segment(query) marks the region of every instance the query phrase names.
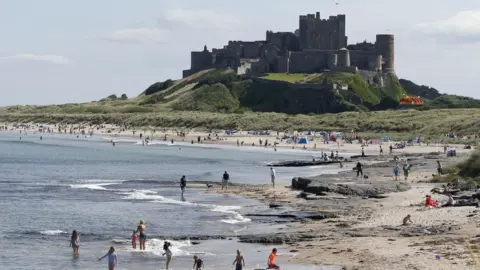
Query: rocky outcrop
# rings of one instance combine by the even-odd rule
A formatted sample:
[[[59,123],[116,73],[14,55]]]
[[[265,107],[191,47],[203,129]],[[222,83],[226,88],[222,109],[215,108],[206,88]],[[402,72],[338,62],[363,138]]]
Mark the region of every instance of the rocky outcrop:
[[[310,160],[311,161],[305,160],[304,160],[282,161],[268,164],[270,165],[267,166],[278,167],[293,167],[312,166],[319,166],[324,165],[337,164],[341,162],[346,162],[342,159],[337,161],[326,161],[320,160],[316,161]]]
[[[394,192],[400,192],[409,190],[411,188],[409,184],[400,182],[371,183],[366,184],[362,183],[341,184],[329,183],[324,181],[314,180],[306,178],[297,177],[292,179],[292,189],[301,190],[308,193],[312,193],[318,195],[323,195],[326,193],[336,193],[349,196],[372,197],[376,198],[381,196],[383,194]]]

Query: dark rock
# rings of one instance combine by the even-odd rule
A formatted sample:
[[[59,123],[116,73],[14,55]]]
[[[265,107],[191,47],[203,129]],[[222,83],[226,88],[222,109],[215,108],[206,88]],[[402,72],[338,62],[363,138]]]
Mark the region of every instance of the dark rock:
[[[298,233],[284,234],[276,233],[278,234],[256,235],[245,235],[239,237],[239,242],[248,243],[272,244],[287,244],[299,242],[304,241],[311,241],[319,236],[308,234]]]
[[[346,162],[342,160],[328,161],[323,161],[319,160],[317,161],[309,160],[311,161],[303,160],[295,160],[293,161],[280,161],[275,163],[271,163],[267,165],[269,166],[276,167],[295,167],[314,166],[319,166],[324,165],[337,164],[341,162]]]
[[[282,207],[282,205],[276,204],[270,204],[269,207],[272,208],[278,208]]]
[[[379,194],[384,194],[394,192],[401,192],[409,190],[411,187],[407,183],[397,182],[392,182],[372,184],[358,184],[354,183],[350,184],[337,184],[329,183],[322,181],[310,181],[303,189],[305,192],[317,194],[323,194],[326,192],[336,193],[344,195],[357,196],[361,197],[382,198]],[[307,183],[309,181],[302,181],[303,183]]]

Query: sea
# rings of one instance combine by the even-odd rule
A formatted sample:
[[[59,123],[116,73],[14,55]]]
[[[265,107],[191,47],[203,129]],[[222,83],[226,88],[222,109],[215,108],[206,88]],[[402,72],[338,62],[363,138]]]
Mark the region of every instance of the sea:
[[[205,269],[234,269],[232,264],[236,250],[240,248],[245,255],[247,269],[263,269],[272,246],[237,243],[235,236],[242,234],[267,233],[278,229],[273,226],[255,222],[244,215],[257,211],[265,211],[269,207],[257,201],[229,194],[214,194],[205,191],[207,181],[219,182],[224,171],[229,172],[232,184],[268,184],[270,180],[269,163],[282,160],[311,159],[312,152],[305,150],[279,149],[275,152],[272,148],[219,145],[155,141],[145,147],[136,139],[115,139],[115,146],[110,142],[111,138],[100,135],[88,137],[65,134],[52,134],[0,132],[0,269],[108,269],[106,261],[97,261],[112,245],[116,248],[118,259],[118,269],[165,269],[165,259],[162,248],[165,240],[172,242],[173,258],[170,269],[192,269],[194,255],[200,256],[205,264]],[[277,168],[277,184],[288,185],[294,176],[308,176],[335,172],[338,168],[316,166],[299,168]],[[148,238],[145,252],[131,247],[131,235],[140,220],[145,220]],[[331,266],[293,265],[288,263],[288,259],[296,255],[280,245],[278,263],[285,269],[341,269]],[[80,237],[79,257],[73,257],[68,241],[73,230],[77,230]],[[179,180],[183,174],[188,180],[184,197],[180,193]]]

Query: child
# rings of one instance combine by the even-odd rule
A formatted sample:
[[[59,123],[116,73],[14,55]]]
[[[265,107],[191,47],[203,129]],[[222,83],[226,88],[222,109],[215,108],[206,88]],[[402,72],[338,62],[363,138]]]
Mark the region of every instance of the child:
[[[172,258],[172,253],[170,249],[171,243],[165,240],[163,248],[165,252],[166,253],[162,254],[167,256],[166,263],[166,269],[168,270],[169,268],[170,263]]]
[[[199,259],[197,255],[194,255],[194,262],[193,269],[196,270],[200,270],[204,267],[203,262],[201,259]]]
[[[277,249],[275,248],[271,251],[273,252],[269,255],[268,262],[268,268],[271,269],[277,269],[279,270],[280,268],[279,266],[275,264],[275,259],[277,255]]]
[[[114,270],[117,265],[117,256],[115,252],[115,248],[112,246],[106,254],[102,257],[97,260],[99,261],[103,259],[108,256],[108,269],[110,270]]]
[[[72,235],[70,241],[70,245],[73,249],[73,254],[74,256],[78,256],[80,254],[78,253],[79,247],[79,238],[78,234],[76,230],[75,229],[72,233]]]
[[[132,239],[132,245],[133,249],[136,249],[136,243],[137,237],[136,230],[133,230]]]
[[[237,250],[237,254],[236,258],[233,263],[233,265],[236,265],[236,270],[242,270],[245,265],[244,257],[243,256],[240,250]]]

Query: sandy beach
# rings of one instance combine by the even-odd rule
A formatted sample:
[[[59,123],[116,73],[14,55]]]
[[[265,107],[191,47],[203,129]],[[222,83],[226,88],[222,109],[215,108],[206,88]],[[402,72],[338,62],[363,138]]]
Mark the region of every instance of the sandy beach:
[[[72,125],[29,123],[21,127],[15,125],[15,123],[5,123],[8,132],[21,132],[34,133],[42,131],[45,133],[49,128],[52,134],[71,134],[81,136],[100,136],[108,140],[134,139],[143,140],[148,137],[152,141],[168,141],[190,143],[197,144],[199,139],[203,144],[238,145],[247,147],[263,147],[266,142],[268,147],[273,149],[276,143],[276,148],[283,148],[324,152],[328,154],[332,152],[349,153],[358,155],[361,154],[363,149],[365,154],[372,155],[378,155],[380,152],[380,145],[381,145],[385,154],[389,151],[388,147],[401,142],[396,141],[382,142],[381,144],[362,144],[359,142],[348,143],[341,139],[336,142],[331,141],[325,142],[323,138],[320,134],[313,135],[303,134],[297,131],[285,132],[269,131],[269,134],[251,134],[253,131],[239,131],[229,135],[225,130],[217,130],[209,131],[189,129],[153,128],[132,129],[109,124],[93,126],[80,123]],[[441,143],[430,144],[420,143],[401,149],[394,149],[394,154],[422,153],[443,152],[446,145]],[[464,144],[448,144],[446,149],[451,150],[455,149],[459,153],[464,153],[469,152],[469,149],[464,149]],[[296,143],[283,138],[292,136],[304,137],[308,139],[308,143],[304,144]]]
[[[281,186],[273,187],[264,185],[254,186],[235,186],[223,191],[216,187],[207,191],[211,193],[229,193],[255,199],[280,209],[273,216],[287,213],[294,216],[303,213],[324,215],[324,218],[308,218],[289,221],[286,229],[262,237],[253,235],[242,236],[244,242],[268,244],[282,242],[299,255],[288,259],[292,263],[334,265],[340,265],[347,269],[480,269],[480,257],[478,252],[480,245],[480,210],[474,206],[437,208],[424,207],[425,197],[435,187],[442,186],[428,181],[436,171],[435,162],[440,159],[445,166],[466,157],[472,149],[464,149],[464,145],[448,145],[448,149],[455,149],[460,157],[448,158],[443,154],[444,144],[430,145],[418,144],[401,149],[395,149],[390,157],[388,153],[388,146],[397,142],[382,143],[385,155],[379,157],[379,145],[363,146],[359,143],[331,142],[326,145],[320,137],[310,137],[309,144],[292,144],[281,140],[285,134],[274,132],[269,135],[252,135],[245,131],[229,135],[222,131],[208,133],[203,131],[189,131],[183,136],[170,129],[134,130],[108,125],[92,129],[80,125],[71,132],[80,136],[89,136],[90,131],[95,136],[105,137],[106,141],[124,139],[140,139],[140,132],[143,138],[147,136],[154,140],[171,140],[197,143],[199,136],[205,144],[222,144],[236,146],[239,141],[245,146],[259,145],[259,140],[278,143],[277,148],[294,148],[300,151],[304,149],[329,152],[352,153],[361,154],[363,148],[369,158],[359,160],[365,165],[364,172],[370,177],[366,179],[356,178],[352,170],[336,175],[324,175],[316,177],[314,181],[336,185],[353,186],[360,190],[364,187],[376,190],[398,186],[399,183],[407,183],[408,189],[382,193],[380,197],[357,194],[341,194],[334,192],[329,192],[308,200],[301,196],[303,190],[293,190],[289,187]],[[392,175],[394,154],[400,158],[400,164],[407,162],[415,165],[408,181],[395,181]],[[32,124],[27,128],[16,128],[11,124],[7,124],[9,132],[39,132],[39,126]],[[442,204],[448,199],[445,195],[432,194],[432,198]],[[402,226],[402,219],[410,213],[413,224]],[[58,133],[58,126],[50,125],[43,125],[42,130],[50,128],[53,133]],[[347,169],[352,168],[357,160],[344,164]],[[428,157],[433,152],[436,156]]]
[[[412,174],[408,183],[412,188],[403,192],[386,193],[384,199],[371,199],[335,194],[329,194],[322,199],[309,201],[298,197],[301,191],[293,191],[288,187],[277,187],[265,186],[238,188],[233,188],[227,192],[254,198],[269,204],[287,206],[300,211],[337,213],[337,218],[328,218],[317,221],[304,221],[292,222],[292,228],[286,235],[295,239],[295,234],[299,235],[298,240],[288,243],[292,250],[298,251],[299,255],[289,261],[299,263],[340,265],[347,269],[480,269],[480,258],[478,253],[480,210],[475,206],[437,208],[425,207],[425,197],[435,186],[440,188],[441,184],[424,183],[427,172]],[[353,179],[364,185],[381,182],[393,182],[392,177],[379,175],[374,180],[371,173],[367,181]],[[448,198],[444,195],[432,194],[432,198],[440,204],[445,203]],[[413,224],[402,227],[402,220],[410,213]],[[344,184],[349,183],[348,173],[343,176]],[[372,173],[379,172],[372,169],[365,169]]]

